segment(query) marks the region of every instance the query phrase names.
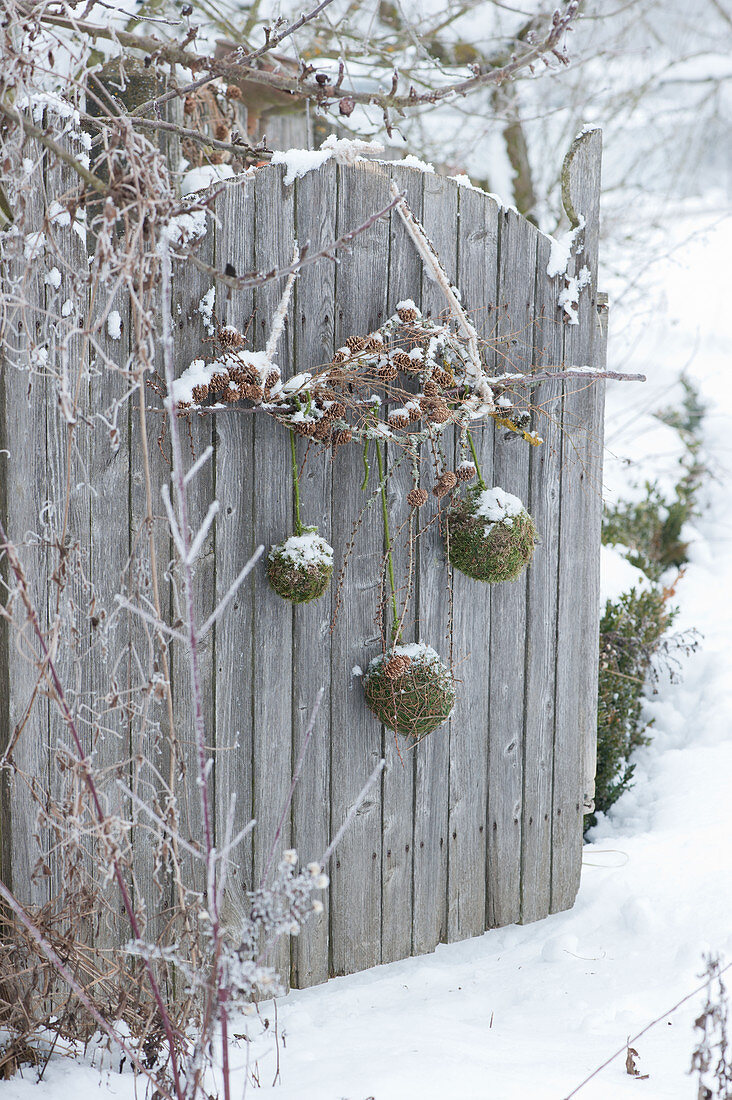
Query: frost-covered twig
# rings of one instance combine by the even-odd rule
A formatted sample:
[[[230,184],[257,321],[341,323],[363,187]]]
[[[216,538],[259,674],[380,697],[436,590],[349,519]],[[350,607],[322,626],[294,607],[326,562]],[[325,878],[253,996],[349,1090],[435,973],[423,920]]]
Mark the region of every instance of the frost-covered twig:
[[[268,363],[272,364],[278,343],[282,333],[289,305],[290,298],[296,275],[300,253],[299,247],[295,241],[292,263],[285,287],[279,303],[273,315],[269,335],[265,349],[265,357]]]

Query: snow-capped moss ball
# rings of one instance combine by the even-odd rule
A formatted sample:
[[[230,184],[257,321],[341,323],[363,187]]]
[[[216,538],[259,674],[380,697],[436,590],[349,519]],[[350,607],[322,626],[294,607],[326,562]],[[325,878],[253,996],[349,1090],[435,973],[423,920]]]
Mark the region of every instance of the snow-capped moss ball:
[[[374,658],[370,663],[363,680],[366,702],[378,719],[390,729],[416,741],[430,733],[449,718],[455,703],[455,691],[452,675],[432,648],[420,643],[395,647],[391,652]]]
[[[498,487],[483,489],[477,486],[470,488],[450,510],[447,517],[449,536],[449,559],[454,566],[471,578],[493,584],[516,579],[533,558],[537,532],[534,523],[519,498]]]
[[[318,536],[316,527],[304,528],[302,535],[292,536],[282,543],[271,547],[268,558],[267,571],[268,579],[275,592],[284,599],[297,603],[309,602],[321,596],[329,585],[333,571],[333,549],[325,540]]]

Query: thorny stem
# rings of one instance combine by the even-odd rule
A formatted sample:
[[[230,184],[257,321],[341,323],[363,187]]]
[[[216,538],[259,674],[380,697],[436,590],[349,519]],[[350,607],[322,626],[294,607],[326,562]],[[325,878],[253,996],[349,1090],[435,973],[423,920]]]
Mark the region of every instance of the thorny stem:
[[[77,753],[84,780],[90,795],[98,822],[104,829],[107,819],[93,776],[89,759],[85,752],[75,720],[71,711],[51,654],[46,644],[35,607],[31,601],[23,571],[14,547],[10,542],[0,518],[0,548],[7,556],[9,564],[19,586],[22,599],[42,656],[42,663]],[[169,1047],[175,1094],[182,1100],[184,1093],[180,1077],[172,1024],[150,961],[143,954],[143,962]],[[114,875],[135,941],[141,942],[141,931],[128,887],[124,877],[116,850],[112,847],[110,855]]]
[[[295,514],[295,529],[297,537],[303,534],[303,526],[301,521],[299,477],[295,441],[295,435],[294,431],[291,427],[289,430],[290,438],[292,468],[294,492]]]
[[[475,466],[479,485],[482,490],[485,491],[487,487],[481,472],[473,439],[469,430],[466,433],[469,443],[473,459]]]
[[[395,579],[393,566],[392,547],[389,526],[386,489],[384,478],[381,449],[379,444],[376,440],[376,448],[382,507],[385,537],[387,549],[387,557],[392,603],[393,620],[392,627],[392,643],[398,643],[400,631],[399,615],[397,607]]]

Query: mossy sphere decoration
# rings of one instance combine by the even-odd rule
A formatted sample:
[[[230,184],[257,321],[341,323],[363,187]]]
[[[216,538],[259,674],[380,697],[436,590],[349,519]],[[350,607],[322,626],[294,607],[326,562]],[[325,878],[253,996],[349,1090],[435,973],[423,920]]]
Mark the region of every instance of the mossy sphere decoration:
[[[447,521],[449,536],[449,560],[455,567],[471,578],[493,584],[516,580],[532,559],[537,535],[535,524],[519,499],[498,487],[483,489],[476,486],[470,488],[448,512]]]
[[[421,643],[394,647],[389,653],[378,656],[371,661],[363,680],[366,702],[378,719],[388,728],[417,742],[441,725],[449,718],[455,703],[455,689],[452,675],[433,649]]]
[[[306,527],[301,535],[292,536],[282,543],[272,546],[269,553],[267,567],[267,576],[271,586],[280,597],[295,603],[306,603],[320,597],[329,585],[333,571],[333,549],[325,540],[318,536],[316,527]]]

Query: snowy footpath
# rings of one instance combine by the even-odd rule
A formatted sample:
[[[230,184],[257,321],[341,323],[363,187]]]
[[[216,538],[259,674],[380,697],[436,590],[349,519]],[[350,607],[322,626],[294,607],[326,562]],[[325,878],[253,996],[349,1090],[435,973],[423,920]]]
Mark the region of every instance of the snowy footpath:
[[[298,1100],[562,1100],[616,1049],[699,985],[703,953],[711,950],[732,961],[732,670],[730,666],[732,603],[732,338],[727,320],[728,260],[732,252],[732,220],[726,220],[680,249],[661,275],[667,314],[645,324],[621,352],[623,370],[646,370],[650,381],[642,396],[618,386],[608,397],[608,482],[627,483],[628,455],[636,465],[630,476],[676,461],[672,432],[646,415],[673,400],[672,383],[684,368],[709,406],[705,457],[714,469],[707,512],[694,530],[690,564],[676,594],[682,611],[676,628],[697,627],[704,636],[700,650],[685,661],[682,685],[661,684],[647,711],[655,721],[653,743],[638,754],[634,786],[594,831],[594,842],[585,848],[581,890],[574,909],[533,925],[507,928],[416,958],[291,994],[278,1003],[280,1080],[273,1089],[277,1056],[270,1033],[251,1044],[260,1086],[247,1094]],[[695,1082],[687,1073],[694,1044],[693,1024],[703,1001],[699,994],[636,1041],[642,1080],[626,1075],[624,1053],[576,1094],[586,1100],[697,1098]],[[132,1077],[115,1075],[56,1058],[39,1086],[32,1070],[0,1086],[3,1100],[41,1100],[135,1095]],[[233,1059],[242,1066],[246,1053],[240,1041]],[[238,1072],[234,1096],[243,1095],[243,1072]],[[274,1023],[270,1004],[260,1011]]]

